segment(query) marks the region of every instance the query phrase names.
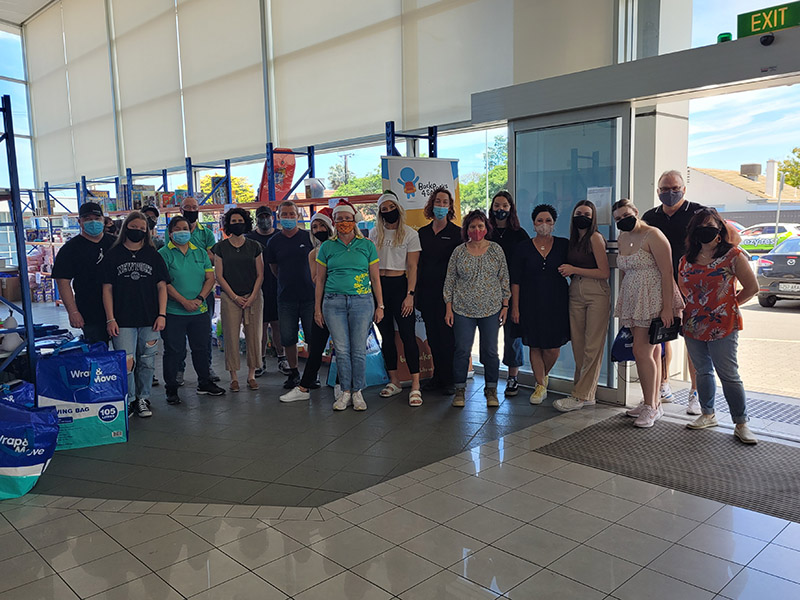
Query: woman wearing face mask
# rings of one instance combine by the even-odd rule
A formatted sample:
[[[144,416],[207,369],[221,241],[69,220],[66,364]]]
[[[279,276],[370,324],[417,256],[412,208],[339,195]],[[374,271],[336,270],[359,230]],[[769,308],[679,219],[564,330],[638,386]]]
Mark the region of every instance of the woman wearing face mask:
[[[536,233],[535,237],[520,244],[515,253],[511,271],[512,291],[511,319],[520,325],[524,345],[529,347],[530,361],[537,385],[530,397],[530,404],[540,405],[546,397],[549,373],[559,357],[561,347],[569,341],[569,287],[566,280],[559,272],[558,268],[567,262],[568,239],[552,236],[558,211],[550,204],[539,204],[532,212],[532,219]]]
[[[462,233],[460,228],[452,222],[455,217],[454,202],[451,192],[444,187],[439,187],[432,192],[423,211],[426,218],[432,222],[420,228],[418,232],[421,248],[418,264],[415,299],[416,307],[422,315],[425,325],[427,341],[430,348],[434,368],[433,375],[422,387],[425,391],[439,391],[444,395],[452,395],[455,391],[453,384],[453,360],[455,345],[455,340],[452,327],[447,326],[445,322],[446,307],[443,297],[443,288],[450,258],[453,252],[461,243]]]
[[[421,248],[417,232],[405,224],[405,211],[394,193],[389,191],[382,194],[378,201],[378,216],[375,227],[371,230],[369,238],[376,246],[378,251],[382,291],[386,307],[385,316],[378,324],[382,339],[382,352],[390,381],[380,393],[381,397],[387,398],[403,392],[397,370],[398,356],[395,338],[395,322],[402,343],[407,366],[412,380],[409,405],[414,407],[422,405],[422,396],[420,391],[419,352],[415,330],[416,320],[414,305],[418,261]]]
[[[148,417],[152,415],[149,401],[153,379],[159,332],[164,329],[166,322],[167,292],[168,273],[163,259],[154,248],[145,216],[140,211],[133,211],[125,219],[119,236],[113,247],[109,249],[100,265],[103,281],[103,304],[106,316],[107,331],[112,341],[115,350],[124,350],[128,358],[128,393],[133,409],[139,417]]]
[[[175,216],[169,221],[168,228],[169,242],[158,251],[165,262],[169,276],[166,326],[161,334],[164,343],[163,370],[168,404],[180,404],[178,371],[186,356],[187,338],[191,353],[191,358],[198,380],[197,394],[217,396],[225,394],[224,390],[211,381],[209,357],[210,338],[208,334],[211,324],[209,312],[205,300],[215,284],[213,268],[206,251],[197,247],[190,242],[191,234],[188,220],[182,216]]]
[[[633,350],[643,394],[643,401],[635,408],[627,411],[628,416],[637,417],[633,424],[638,427],[651,427],[663,414],[659,391],[661,363],[661,346],[650,344],[649,328],[652,321],[658,317],[668,328],[683,309],[683,302],[673,278],[670,245],[663,233],[657,229],[646,224],[638,218],[639,212],[630,199],[621,199],[612,206],[612,214],[619,230],[619,253],[617,264],[622,276],[616,312],[622,326],[630,328],[633,335]]]
[[[261,366],[261,339],[263,312],[261,287],[264,275],[264,267],[261,244],[244,236],[252,230],[252,219],[248,211],[240,208],[232,208],[224,216],[223,226],[228,238],[217,243],[212,249],[215,259],[214,265],[216,278],[222,292],[220,310],[222,320],[226,368],[231,376],[230,390],[237,393],[240,389],[237,374],[240,367],[239,332],[242,324],[246,341],[248,373],[247,379],[248,387],[253,390],[259,389],[255,377],[255,370]]]
[[[488,239],[500,245],[504,252],[509,270],[511,269],[513,254],[519,244],[529,239],[528,233],[521,227],[513,199],[509,191],[501,190],[493,197],[489,218],[491,226],[491,233]],[[519,390],[518,377],[519,367],[523,365],[523,346],[518,325],[508,320],[503,326],[504,338],[503,364],[508,367],[508,376],[505,391],[506,396],[516,396]]]
[[[743,325],[739,306],[752,298],[758,291],[758,283],[743,251],[730,242],[726,224],[714,208],[701,208],[694,214],[688,225],[687,242],[688,251],[679,264],[679,283],[686,300],[683,331],[689,353],[697,373],[697,385],[702,414],[686,427],[690,429],[703,429],[717,426],[714,407],[716,387],[714,371],[719,376],[732,419],[735,424],[734,436],[745,444],[756,444],[757,440],[747,426],[746,393],[738,372],[737,356],[738,334]],[[737,293],[737,280],[743,285]]]
[[[361,391],[366,387],[366,344],[371,321],[380,322],[384,317],[384,308],[378,263],[378,254],[374,244],[362,236],[355,223],[356,210],[347,200],[340,200],[333,210],[336,236],[322,243],[316,258],[317,264],[315,294],[315,321],[319,327],[327,326],[330,331],[336,354],[337,372],[343,394],[334,401],[333,409],[338,411],[346,409],[351,403],[356,411],[366,410],[367,406]]]
[[[584,200],[577,203],[573,211],[567,255],[567,262],[558,268],[560,275],[571,278],[569,290],[569,311],[570,335],[575,363],[574,385],[570,397],[556,399],[552,405],[559,411],[567,412],[595,404],[595,394],[600,373],[610,311],[610,288],[608,282],[610,270],[606,253],[606,241],[597,230],[596,208],[592,202]]]
[[[465,243],[457,247],[450,258],[443,292],[446,305],[445,323],[453,328],[455,339],[455,351],[453,361],[455,393],[452,403],[453,407],[464,407],[466,380],[476,326],[480,333],[480,361],[483,365],[485,382],[484,393],[488,407],[498,407],[497,386],[499,370],[499,361],[497,347],[499,328],[506,321],[510,295],[508,269],[504,253],[499,245],[484,238],[490,233],[491,226],[483,211],[474,210],[463,219],[462,238]]]
[[[290,391],[280,396],[280,401],[285,403],[310,399],[310,390],[320,388],[318,374],[322,364],[322,357],[330,335],[328,328],[324,323],[320,326],[315,319],[309,336],[308,351],[308,356],[300,383]],[[333,236],[334,232],[332,219],[333,213],[331,208],[325,207],[315,213],[312,217],[310,226],[314,248],[308,255],[309,265],[312,281],[316,282],[318,264],[316,260],[319,249],[322,244]]]

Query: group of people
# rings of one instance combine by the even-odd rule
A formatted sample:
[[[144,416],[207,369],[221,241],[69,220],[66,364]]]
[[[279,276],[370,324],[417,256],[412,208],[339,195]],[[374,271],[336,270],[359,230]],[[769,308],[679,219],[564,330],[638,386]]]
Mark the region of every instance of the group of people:
[[[549,376],[563,345],[571,341],[576,369],[571,395],[554,401],[555,408],[566,412],[594,405],[611,311],[610,269],[605,239],[598,230],[597,208],[589,201],[578,201],[570,216],[570,238],[554,236],[557,209],[545,203],[532,209],[533,238],[522,228],[512,195],[503,190],[493,198],[488,215],[475,209],[456,226],[453,194],[443,186],[432,192],[423,211],[430,223],[417,230],[407,225],[404,207],[391,191],[379,196],[376,224],[366,239],[356,225],[358,210],[344,199],[313,214],[309,230],[299,227],[300,209],[288,200],[277,208],[278,231],[268,206],[257,209],[255,225],[249,211],[234,207],[223,215],[225,238],[217,242],[211,229],[199,222],[197,200],[188,197],[168,225],[168,236],[157,251],[154,232],[159,210],[151,207],[128,214],[115,237],[105,232],[101,206],[88,201],[78,210],[81,233],[59,251],[53,271],[72,326],[82,329],[87,342],[110,342],[129,356],[129,393],[138,416],[152,415],[149,401],[159,334],[164,342],[164,375],[168,404],[180,403],[187,339],[201,394],[224,395],[211,368],[211,326],[215,285],[221,289],[220,312],[230,392],[239,392],[240,330],[245,336],[248,389],[259,389],[256,379],[265,372],[268,334],[278,355],[278,369],[287,376],[281,402],[305,401],[319,384],[318,374],[329,338],[335,347],[337,371],[334,410],[365,410],[366,345],[373,321],[381,332],[383,357],[389,381],[379,394],[386,399],[402,393],[396,336],[400,342],[411,381],[408,404],[422,406],[422,391],[453,395],[452,406],[465,407],[465,388],[475,331],[479,331],[487,407],[498,407],[499,331],[503,327],[503,362],[508,368],[505,396],[519,394],[518,374],[526,345],[536,383],[529,402],[540,405],[547,396]],[[667,326],[682,315],[693,380],[689,413],[700,415],[691,428],[714,427],[714,368],[720,376],[740,441],[756,442],[747,427],[744,391],[736,368],[736,338],[742,322],[738,307],[757,291],[755,277],[717,212],[686,201],[681,174],[671,170],[660,177],[658,190],[662,205],[640,216],[631,200],[619,200],[611,210],[620,233],[617,265],[622,275],[616,315],[633,333],[633,347],[644,400],[629,412],[637,427],[650,427],[662,416],[661,402],[672,400],[668,381],[670,353],[650,343],[648,329],[655,318]],[[423,315],[433,362],[433,376],[421,383],[415,309]],[[309,355],[301,377],[297,351],[301,323]]]

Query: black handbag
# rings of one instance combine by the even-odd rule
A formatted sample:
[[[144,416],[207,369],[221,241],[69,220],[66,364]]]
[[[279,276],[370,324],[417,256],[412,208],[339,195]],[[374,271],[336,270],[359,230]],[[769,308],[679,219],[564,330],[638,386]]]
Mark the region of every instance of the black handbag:
[[[671,326],[666,328],[660,318],[656,318],[652,320],[649,329],[649,340],[652,345],[659,344],[677,339],[679,334],[681,333],[681,320],[679,317],[675,317]]]

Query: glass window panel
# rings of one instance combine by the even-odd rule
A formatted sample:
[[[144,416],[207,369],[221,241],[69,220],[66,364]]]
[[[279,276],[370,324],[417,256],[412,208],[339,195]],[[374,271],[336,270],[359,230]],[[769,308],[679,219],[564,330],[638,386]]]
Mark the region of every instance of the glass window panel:
[[[19,135],[30,135],[30,127],[26,91],[26,85],[8,81],[0,80],[0,96],[5,95],[10,95],[11,99],[13,122],[15,133]]]
[[[25,74],[22,49],[21,36],[16,34],[0,30],[0,75],[11,78],[25,80]]]
[[[35,183],[32,156],[32,147],[30,138],[21,138],[17,137],[15,141],[20,189],[31,189],[35,187]],[[5,142],[0,143],[0,188],[9,188],[9,179],[7,153]]]

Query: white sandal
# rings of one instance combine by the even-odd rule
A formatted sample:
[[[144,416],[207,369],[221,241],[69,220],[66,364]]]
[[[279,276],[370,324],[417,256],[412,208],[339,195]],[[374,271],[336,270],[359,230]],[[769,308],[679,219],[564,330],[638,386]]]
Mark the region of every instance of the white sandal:
[[[409,405],[413,407],[417,407],[423,404],[422,396],[420,390],[412,390],[409,395]]]
[[[379,395],[383,398],[388,398],[399,394],[402,392],[402,388],[390,382],[382,389]]]

